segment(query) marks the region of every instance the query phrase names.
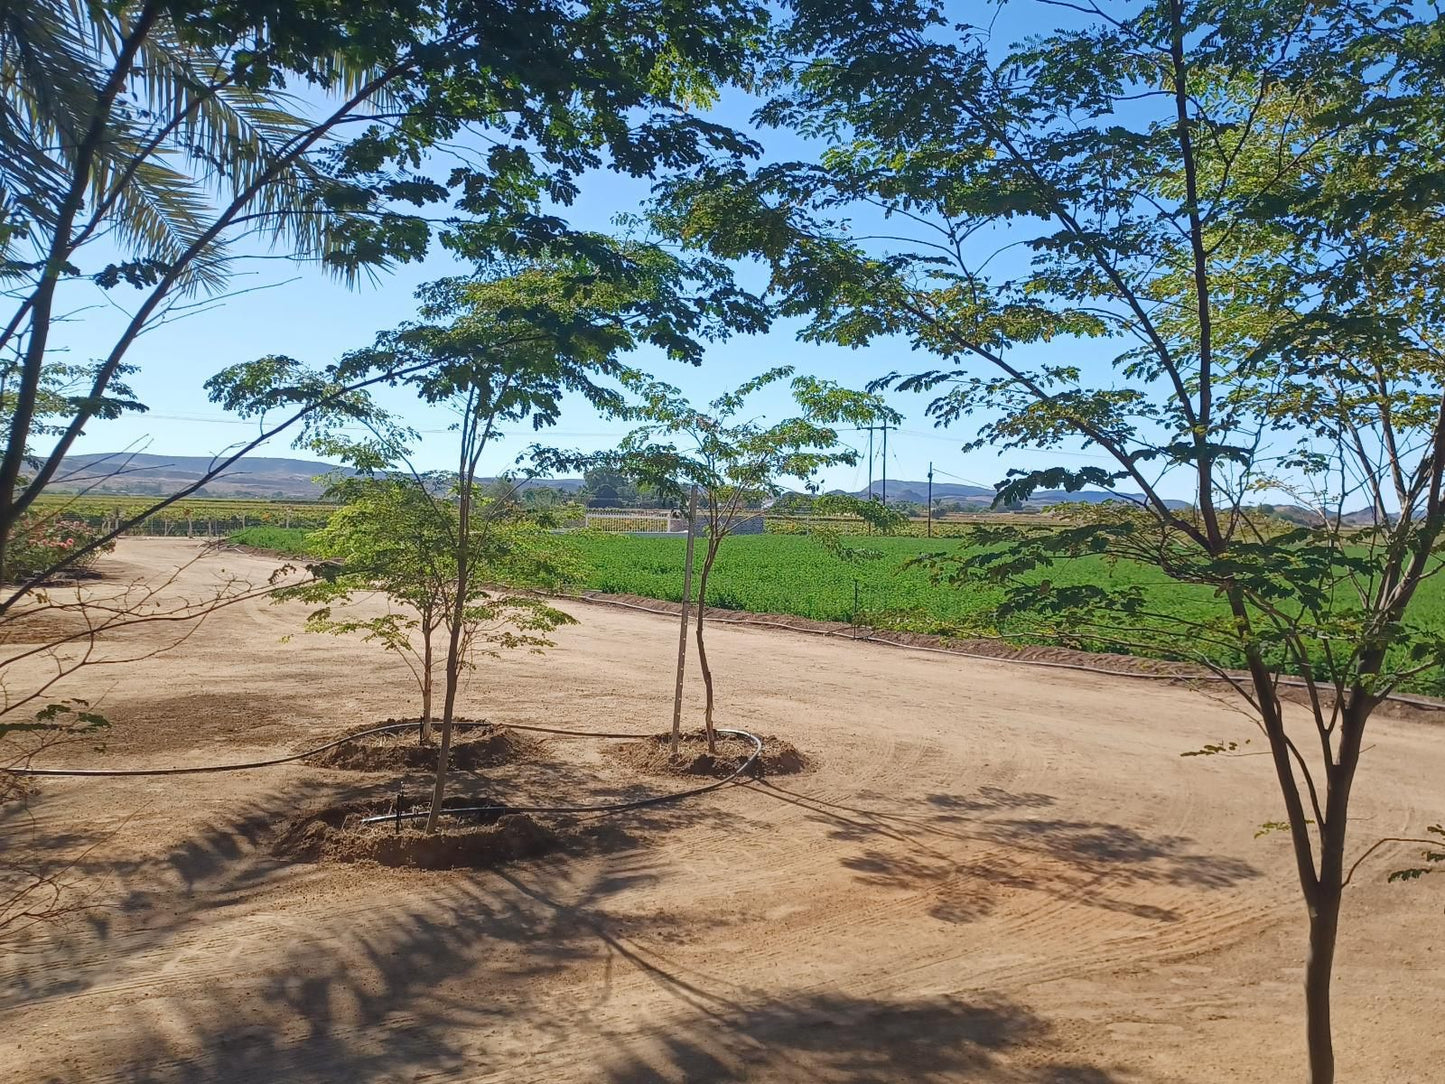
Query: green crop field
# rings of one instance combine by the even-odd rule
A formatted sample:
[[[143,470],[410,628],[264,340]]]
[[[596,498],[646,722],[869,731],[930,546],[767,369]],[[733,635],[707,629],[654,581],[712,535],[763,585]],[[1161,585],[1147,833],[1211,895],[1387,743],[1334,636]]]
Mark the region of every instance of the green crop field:
[[[233,542],[290,557],[304,557],[323,556],[308,541],[313,529],[266,525],[247,528],[232,532],[229,537]]]
[[[1001,594],[995,589],[935,583],[926,567],[903,567],[911,558],[964,546],[959,540],[906,537],[853,537],[849,544],[879,553],[875,560],[844,561],[814,539],[798,535],[766,535],[731,537],[722,548],[707,590],[707,605],[730,610],[781,614],[946,635],[999,634],[1017,642],[1038,642],[1023,625],[997,622],[995,611]],[[677,601],[681,596],[685,544],[681,537],[654,537],[579,531],[568,536],[586,570],[575,588]],[[1223,607],[1210,588],[1172,583],[1152,570],[1096,557],[1060,563],[1047,574],[1059,586],[1083,583],[1144,586],[1153,610],[1188,621],[1220,617]],[[237,541],[289,555],[309,556],[304,529],[256,528],[232,535]],[[1445,631],[1445,582],[1427,579],[1414,603],[1412,619]],[[1412,685],[1420,691],[1440,691],[1445,675],[1424,675]],[[1240,667],[1244,659],[1214,651],[1214,662]],[[1102,642],[1083,641],[1083,646],[1104,650],[1120,650]]]
[[[850,542],[881,554],[874,560],[847,562],[806,536],[766,535],[733,537],[722,547],[707,592],[707,604],[727,609],[788,614],[821,620],[854,621],[879,627],[948,635],[997,634],[1019,643],[1040,642],[1022,623],[999,622],[995,612],[1001,595],[997,589],[936,583],[927,568],[903,566],[918,555],[955,549],[966,544],[952,539],[857,537]],[[586,588],[672,600],[680,599],[685,544],[679,539],[578,533],[572,537],[588,569]],[[1058,563],[1045,574],[1056,585],[1096,584],[1143,587],[1151,610],[1190,622],[1222,618],[1225,606],[1211,588],[1168,581],[1156,570],[1100,558],[1086,558]],[[1445,634],[1445,582],[1426,579],[1412,607],[1411,619]],[[1424,673],[1410,684],[1417,691],[1445,692],[1445,674]],[[1216,647],[1209,649],[1212,662],[1235,668],[1244,666],[1243,654]],[[1082,638],[1077,646],[1110,651],[1122,650],[1118,645]],[[1145,643],[1137,649],[1140,654],[1164,654]]]
[[[946,518],[930,520],[920,517],[909,518],[890,534],[902,537],[943,539],[965,537],[979,525],[1023,524],[1036,526],[1049,521],[1047,516],[1035,513],[1020,513],[998,512],[991,513],[953,514]],[[808,535],[820,526],[846,533],[867,530],[856,516],[777,515],[769,513],[765,516],[767,532],[771,534]]]
[[[904,537],[855,537],[848,544],[877,553],[877,558],[852,561],[840,559],[813,538],[766,534],[730,538],[721,549],[707,592],[707,604],[727,609],[793,614],[818,620],[863,622],[937,633],[992,631],[999,591],[934,583],[928,568],[904,566],[909,560],[930,553],[954,551],[964,543],[957,540]],[[685,544],[679,539],[577,533],[573,538],[589,570],[586,588],[673,600],[680,600]],[[1173,607],[1180,613],[1205,614],[1215,608],[1210,590],[1164,583],[1158,575],[1122,566],[1112,569],[1100,559],[1077,562],[1054,569],[1050,578],[1059,583],[1100,582],[1157,585],[1171,594]]]

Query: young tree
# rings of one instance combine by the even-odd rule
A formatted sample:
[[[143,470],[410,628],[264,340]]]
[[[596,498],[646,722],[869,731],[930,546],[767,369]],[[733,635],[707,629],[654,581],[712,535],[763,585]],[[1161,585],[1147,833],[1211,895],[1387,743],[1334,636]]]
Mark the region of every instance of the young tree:
[[[763,373],[700,409],[688,402],[676,387],[648,379],[630,381],[639,402],[627,410],[628,416],[643,423],[623,440],[616,459],[627,473],[678,499],[695,485],[703,499],[705,541],[698,581],[695,639],[706,692],[705,725],[709,753],[715,753],[713,675],[707,659],[704,635],[707,584],[722,544],[744,521],[761,517],[761,502],[780,493],[784,479],[807,480],[826,467],[857,462],[857,451],[842,444],[834,425],[845,422],[856,426],[899,417],[877,395],[851,391],[812,377],[796,377],[790,386],[799,414],[770,425],[744,414],[753,393],[794,375],[792,367],[779,367]]]
[[[457,674],[474,668],[477,653],[524,647],[537,651],[551,645],[544,634],[574,620],[528,592],[559,588],[573,571],[567,552],[537,519],[504,494],[470,498],[471,523],[463,529],[457,495],[466,484],[446,474],[417,477],[396,475],[347,479],[331,491],[346,502],[312,538],[326,559],[315,581],[276,591],[275,600],[323,604],[306,619],[308,631],[360,635],[401,656],[417,681],[421,699],[421,742],[430,742],[438,634],[447,636],[445,693],[454,696]],[[365,594],[382,595],[391,603],[384,614],[366,618],[334,610]]]
[[[581,174],[600,169],[653,178],[694,166],[709,148],[752,153],[749,141],[695,113],[723,85],[747,79],[767,10],[749,0],[709,0],[691,5],[508,0],[410,0],[337,4],[318,0],[117,0],[103,4],[35,0],[0,4],[0,283],[11,307],[0,319],[0,420],[8,434],[0,465],[0,569],[42,490],[61,475],[66,456],[90,423],[143,407],[122,385],[133,345],[143,333],[221,301],[241,260],[282,257],[356,281],[427,254],[435,241],[468,261],[505,253],[592,249],[592,235],[577,234],[556,211],[577,199]],[[275,398],[255,438],[227,449],[200,478],[116,520],[111,527],[0,591],[0,628],[22,621],[40,598],[35,590],[101,550],[117,537],[213,480],[275,435],[347,412],[366,422],[364,388],[415,373],[314,374]],[[124,315],[102,357],[73,375],[60,371],[64,321],[99,300]],[[0,737],[43,721],[19,718],[53,682],[10,695],[0,710]],[[67,676],[90,659],[61,639],[42,647],[64,655]],[[122,617],[102,604],[82,625],[113,625]],[[213,390],[223,404],[233,390],[223,379]],[[81,592],[75,604],[83,611],[96,601]]]
[[[520,567],[514,539],[506,540],[501,523],[507,505],[478,497],[476,483],[480,461],[501,422],[524,420],[535,411],[536,396],[549,397],[562,387],[576,386],[575,374],[545,375],[534,370],[503,374],[506,364],[488,363],[486,350],[459,364],[455,359],[418,388],[423,398],[433,403],[451,401],[458,411],[457,513],[451,534],[449,596],[441,614],[447,633],[443,717],[432,800],[425,831],[435,832],[443,805],[459,680],[476,630],[483,622],[502,629],[492,640],[510,647],[526,644],[536,650],[551,643],[539,634],[575,620],[533,596],[494,592],[486,585],[502,571],[499,558],[504,554]],[[539,414],[537,424],[545,424],[546,414]]]
[[[434,830],[441,809],[457,691],[475,587],[499,562],[492,547],[507,540],[497,533],[512,503],[480,500],[477,485],[482,459],[507,426],[526,422],[538,431],[557,423],[565,394],[580,396],[605,412],[623,409],[618,379],[639,379],[619,358],[643,344],[658,346],[682,361],[700,358],[702,339],[759,326],[766,315],[749,296],[734,289],[724,270],[708,261],[685,262],[652,244],[591,238],[595,259],[566,256],[499,262],[487,273],[435,282],[421,290],[420,320],[379,336],[375,346],[348,354],[322,374],[311,372],[292,359],[271,357],[233,367],[213,380],[214,393],[243,414],[262,415],[270,408],[307,400],[318,389],[379,374],[414,391],[423,402],[452,410],[456,418],[455,527],[444,569],[449,584],[441,618],[447,633],[445,677],[437,773],[428,831]],[[356,465],[377,468],[406,457],[399,434],[373,423],[376,439],[348,446],[337,439],[324,411],[317,414],[318,433],[302,433],[302,444],[350,458]],[[490,620],[507,616],[514,628],[525,611],[538,631],[570,619],[560,612],[520,596],[491,602]],[[534,448],[531,473],[575,460],[542,448]]]
[[[1330,985],[1343,890],[1355,868],[1346,850],[1350,798],[1371,713],[1402,682],[1439,679],[1445,642],[1410,606],[1422,581],[1436,573],[1445,508],[1445,373],[1441,199],[1435,165],[1444,151],[1436,17],[1404,5],[1140,1],[1126,6],[1068,5],[1069,26],[1007,49],[982,28],[952,24],[940,4],[797,1],[785,44],[791,56],[763,120],[816,135],[829,145],[818,164],[718,168],[706,181],[675,186],[665,212],[677,232],[726,254],[767,256],[784,309],[812,315],[805,336],[857,346],[894,334],[937,359],[935,368],[882,381],[927,394],[938,425],[978,419],[967,449],[1088,450],[1107,466],[1050,465],[1012,474],[997,494],[1003,503],[1042,488],[1118,487],[1126,501],[1073,512],[1065,530],[1000,529],[986,537],[996,545],[943,569],[962,580],[983,576],[1012,586],[1005,612],[1030,614],[1046,628],[1199,660],[1231,683],[1253,713],[1274,765],[1309,925],[1305,989],[1310,1081],[1334,1081]],[[1217,618],[1183,622],[1137,590],[1056,586],[1041,569],[1084,553],[1137,561],[1178,582],[1211,586],[1221,601]],[[1314,508],[1314,522],[1293,529],[1250,510],[1261,493],[1282,490]],[[1306,708],[1287,711],[1279,693],[1283,676],[1304,683]],[[1166,500],[1169,484],[1187,485],[1190,508]],[[880,225],[847,228],[843,207]]]
[[[422,741],[429,740],[431,726],[435,636],[442,626],[452,579],[448,570],[448,558],[453,555],[455,530],[427,487],[447,484],[443,480],[400,476],[347,478],[329,488],[328,496],[343,502],[324,527],[309,536],[316,552],[328,558],[313,582],[278,591],[275,601],[298,601],[321,605],[306,619],[307,630],[341,635],[357,633],[401,657],[417,681],[421,698]],[[350,603],[357,594],[382,594],[389,602],[386,613],[372,617],[336,616],[332,607]]]
[[[146,331],[184,314],[198,295],[219,296],[241,259],[279,254],[355,280],[426,254],[432,238],[461,253],[528,252],[585,243],[542,204],[566,205],[576,198],[579,174],[600,167],[648,177],[693,165],[706,147],[748,152],[751,145],[728,129],[701,121],[688,107],[711,99],[717,85],[745,78],[766,11],[747,0],[623,7],[552,0],[409,0],[338,5],[311,0],[239,0],[201,5],[184,0],[126,0],[105,4],[39,1],[0,7],[0,274],[13,308],[0,326],[7,442],[0,463],[0,567],[8,538],[90,421],[139,406],[119,386],[133,342]],[[45,412],[64,313],[83,307],[90,293],[135,290],[112,347],[45,424],[56,428],[51,448],[26,464]],[[214,469],[175,496],[193,492],[273,434],[268,432],[218,460]],[[443,171],[431,157],[440,145],[449,159]]]

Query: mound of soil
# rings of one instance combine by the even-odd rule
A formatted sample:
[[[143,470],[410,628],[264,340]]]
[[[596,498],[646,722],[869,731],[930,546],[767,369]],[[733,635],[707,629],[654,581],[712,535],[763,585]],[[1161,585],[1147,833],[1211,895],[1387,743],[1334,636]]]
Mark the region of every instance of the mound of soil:
[[[742,738],[719,736],[716,755],[708,754],[705,731],[685,732],[681,737],[678,755],[673,757],[670,747],[671,735],[666,733],[612,745],[605,750],[614,760],[642,774],[674,776],[698,776],[724,778],[736,772],[754,750],[752,744]],[[754,776],[799,774],[811,766],[808,758],[789,742],[767,735],[758,735],[763,745],[762,753],[749,768],[748,775]]]
[[[429,835],[422,830],[420,820],[403,821],[400,830],[390,824],[362,825],[363,817],[395,812],[394,799],[337,805],[309,811],[285,823],[272,849],[278,857],[297,862],[370,862],[385,866],[431,870],[492,867],[551,851],[558,843],[557,834],[524,813],[464,820],[444,818],[438,831]],[[486,797],[454,798],[445,801],[444,808],[492,804]],[[403,813],[414,807],[414,803],[404,802]]]
[[[316,766],[353,771],[384,772],[435,770],[439,737],[434,729],[431,743],[421,744],[417,730],[409,729],[390,733],[369,736],[337,746],[309,758],[308,762]],[[455,722],[449,758],[450,768],[471,771],[537,759],[541,742],[487,722]]]

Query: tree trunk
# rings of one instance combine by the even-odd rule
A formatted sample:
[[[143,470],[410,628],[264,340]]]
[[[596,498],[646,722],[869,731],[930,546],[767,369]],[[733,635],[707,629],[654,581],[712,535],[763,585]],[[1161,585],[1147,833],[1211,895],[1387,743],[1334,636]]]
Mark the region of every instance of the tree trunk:
[[[421,691],[422,697],[420,739],[424,745],[431,742],[433,729],[431,721],[433,690],[433,646],[432,642],[433,628],[424,622],[422,631],[424,640],[423,650]]]
[[[0,467],[0,568],[4,565],[12,535],[18,524],[20,514],[15,499],[18,482],[30,436],[34,412],[38,398],[44,348],[47,340],[53,295],[61,271],[57,266],[45,268],[43,278],[37,290],[31,318],[31,341],[22,366],[20,383],[14,394],[8,443]],[[68,218],[65,223],[67,231],[71,222]]]
[[[696,636],[699,664],[705,687],[705,728],[709,755],[716,754],[716,747],[713,715],[714,711],[714,689],[713,680],[706,653],[704,639],[705,596],[710,570],[716,555],[716,550],[710,543],[700,575],[697,609]]]
[[[446,677],[443,712],[437,764],[431,805],[425,828],[426,833],[433,833],[436,829],[442,807],[449,764],[449,755],[458,682],[461,626],[459,620],[453,623],[450,632],[446,666]]]
[[[1306,1016],[1309,1070],[1308,1084],[1335,1084],[1335,1066],[1331,1021],[1331,981],[1337,937],[1341,893],[1339,887],[1331,888],[1322,885],[1319,902],[1310,915],[1309,948],[1305,979]]]
[[[1309,948],[1305,986],[1310,1084],[1334,1084],[1336,1077],[1331,1025],[1331,984],[1343,892],[1346,881],[1345,858],[1349,805],[1367,723],[1376,702],[1357,681],[1339,718],[1339,744],[1336,761],[1326,765],[1328,788],[1319,828],[1320,844],[1319,872],[1314,893],[1305,893],[1310,910]],[[1360,669],[1363,674],[1378,674],[1383,660],[1383,647],[1362,655]]]
[[[449,635],[446,662],[443,716],[433,795],[425,830],[429,834],[436,830],[444,796],[461,659],[463,624],[465,619],[470,575],[469,561],[470,553],[471,504],[476,463],[466,455],[471,444],[464,438],[459,479],[460,487],[458,511],[455,590],[447,626]]]

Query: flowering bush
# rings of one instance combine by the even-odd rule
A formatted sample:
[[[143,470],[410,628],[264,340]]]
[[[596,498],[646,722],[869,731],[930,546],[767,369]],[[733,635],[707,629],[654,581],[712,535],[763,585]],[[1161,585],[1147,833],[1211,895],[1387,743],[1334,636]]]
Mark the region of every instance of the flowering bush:
[[[55,568],[71,553],[86,546],[101,533],[100,529],[75,519],[42,515],[24,517],[8,541],[5,556],[4,580],[11,582],[21,581]],[[65,567],[66,572],[78,571],[91,565],[98,557],[114,548],[113,541],[100,546]]]

